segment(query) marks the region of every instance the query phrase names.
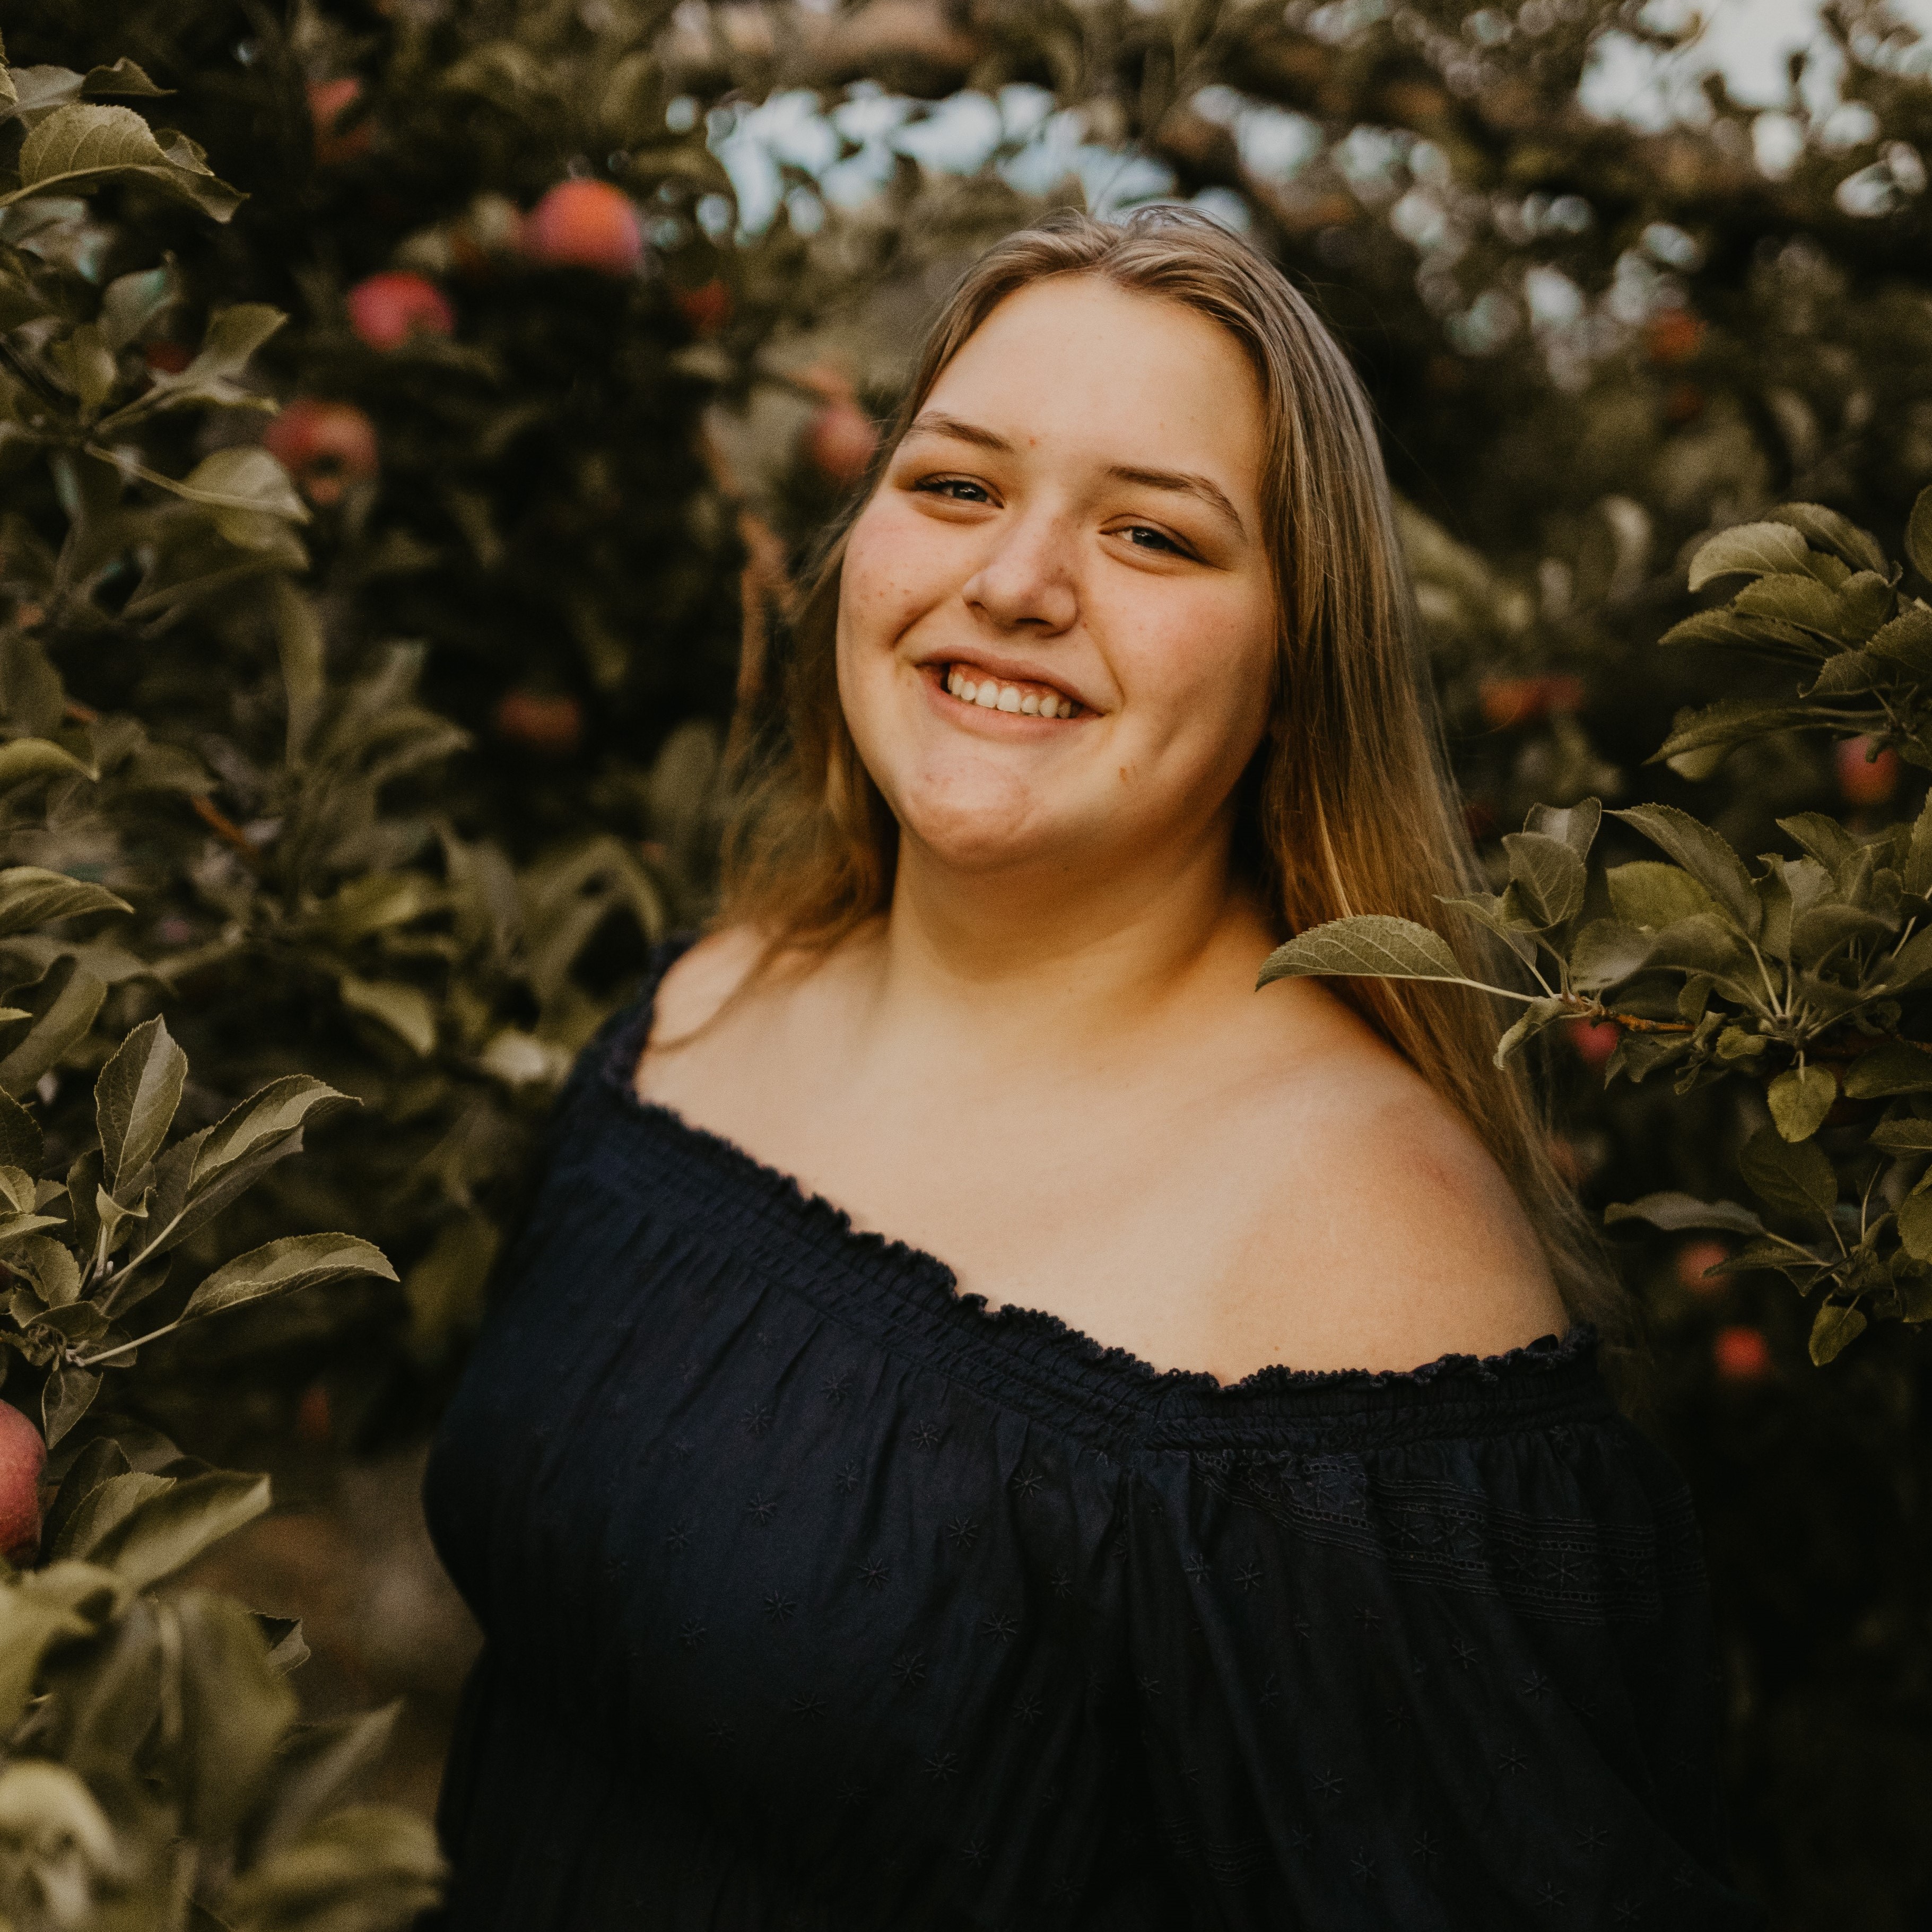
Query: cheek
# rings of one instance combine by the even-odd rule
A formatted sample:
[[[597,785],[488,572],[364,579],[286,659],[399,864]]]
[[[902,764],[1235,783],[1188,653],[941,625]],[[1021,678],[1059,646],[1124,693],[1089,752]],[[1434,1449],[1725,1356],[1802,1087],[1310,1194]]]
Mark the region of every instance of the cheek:
[[[1202,767],[1242,769],[1265,730],[1276,646],[1272,603],[1258,598],[1238,597],[1204,604],[1190,600],[1186,608],[1162,614],[1166,620],[1145,633],[1126,676],[1130,706],[1136,686],[1145,695],[1149,711],[1165,722],[1165,736],[1173,751]]]

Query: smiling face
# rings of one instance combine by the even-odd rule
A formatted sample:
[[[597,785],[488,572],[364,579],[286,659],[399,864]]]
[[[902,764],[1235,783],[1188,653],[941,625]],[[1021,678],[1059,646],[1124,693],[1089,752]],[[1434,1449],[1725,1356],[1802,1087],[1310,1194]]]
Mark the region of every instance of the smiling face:
[[[902,856],[971,870],[1166,866],[1208,848],[1225,855],[1235,785],[1264,731],[1278,619],[1258,494],[1264,431],[1260,387],[1244,351],[1226,331],[1189,308],[1082,274],[1037,282],[1002,301],[944,370],[851,530],[840,578],[837,646],[839,697],[859,754],[902,827]]]

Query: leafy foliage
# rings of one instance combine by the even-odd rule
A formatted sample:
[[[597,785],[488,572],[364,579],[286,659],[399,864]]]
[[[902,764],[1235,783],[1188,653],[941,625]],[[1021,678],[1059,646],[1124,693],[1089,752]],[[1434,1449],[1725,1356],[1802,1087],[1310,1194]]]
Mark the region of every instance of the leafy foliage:
[[[1637,1083],[1669,1070],[1678,1096],[1727,1078],[1761,1083],[1771,1120],[1741,1150],[1742,1176],[1784,1232],[1733,1204],[1704,1208],[1672,1192],[1608,1208],[1607,1219],[1748,1233],[1726,1268],[1775,1270],[1816,1304],[1808,1343],[1814,1362],[1828,1363],[1877,1316],[1920,1323],[1932,1316],[1932,800],[1915,820],[1863,834],[1816,812],[1778,820],[1797,855],[1764,854],[1753,868],[1713,830],[1673,806],[1648,803],[1610,814],[1666,856],[1593,865],[1602,807],[1591,798],[1569,808],[1533,808],[1523,832],[1502,840],[1510,878],[1502,892],[1450,902],[1507,942],[1539,990],[1486,988],[1525,1009],[1498,1043],[1498,1064],[1537,1032],[1564,1020],[1614,1023],[1622,1032],[1605,1073]],[[1748,578],[1730,599],[1675,626],[1664,643],[1720,642],[1804,666],[1805,682],[1792,703],[1754,706],[1732,701],[1683,717],[1659,756],[1701,776],[1743,740],[1797,725],[1858,734],[1931,768],[1932,607],[1907,592],[1872,536],[1822,506],[1798,504],[1712,537],[1691,560],[1692,587]],[[1438,935],[1409,921],[1370,914],[1334,921],[1292,939],[1269,958],[1260,979],[1366,973],[1473,985]],[[1932,529],[1932,489],[1921,494],[1909,529]],[[1912,560],[1924,578],[1932,550]]]
[[[1914,1040],[1916,992],[1891,990],[1795,1043],[1874,960],[1910,946],[1909,905],[1778,828],[1814,814],[1874,848],[1917,821],[1916,694],[1886,651],[1817,689],[1828,659],[1865,656],[1911,602],[1885,559],[1923,554],[1905,513],[1932,475],[1926,82],[1905,32],[1864,0],[1828,10],[1840,102],[1817,63],[1768,111],[1709,87],[1693,118],[1646,130],[1582,112],[1578,86],[1600,56],[1673,40],[1630,0],[1387,4],[801,7],[536,0],[17,0],[4,24],[16,65],[0,167],[65,110],[149,171],[47,182],[0,216],[0,864],[39,867],[124,902],[12,934],[0,1066],[44,1018],[76,1029],[24,1086],[58,1175],[94,1146],[92,1084],[120,1040],[160,1016],[190,1057],[182,1132],[211,1129],[265,1084],[306,1076],[362,1103],[308,1161],[283,1163],[177,1249],[152,1319],[239,1253],[334,1227],[379,1244],[400,1271],[273,1295],[143,1345],[119,1368],[123,1410],[218,1460],[268,1460],[305,1392],[326,1388],[340,1453],[422,1430],[460,1360],[555,1082],[663,928],[703,910],[719,744],[764,723],[796,568],[900,384],[918,318],[974,248],[1058,200],[1196,195],[1248,230],[1310,292],[1371,385],[1488,893],[1465,910],[1526,958],[1519,1025],[1561,1090],[1565,1152],[1594,1202],[1641,1206],[1621,1238],[1658,1332],[1656,1420],[1696,1484],[1717,1576],[1742,1856],[1786,1922],[1904,1929],[1925,1917],[1924,1557],[1921,1328],[1880,1318],[1826,1376],[1804,1366],[1817,1310],[1906,1314],[1918,1157],[1886,1147],[1917,1106],[1912,1092],[1850,1094],[1853,1073]],[[1766,952],[1766,852],[1823,868],[1850,938],[1814,959]],[[609,191],[622,272],[554,228],[562,184]],[[1644,965],[1664,931],[1703,918],[1710,963]],[[1791,1276],[1732,1264],[1772,1234],[1812,1255]],[[414,305],[368,333],[373,282],[402,276]],[[978,164],[935,162],[944,131],[986,127]],[[244,194],[226,220],[193,142]],[[334,1839],[312,1849],[317,1886],[354,1862]],[[1883,1280],[1844,1270],[1873,1229]],[[1685,596],[1691,557],[1717,538],[1712,577]],[[1708,974],[1696,1020],[1674,1002]],[[1614,1038],[1619,1077],[1589,1078]]]

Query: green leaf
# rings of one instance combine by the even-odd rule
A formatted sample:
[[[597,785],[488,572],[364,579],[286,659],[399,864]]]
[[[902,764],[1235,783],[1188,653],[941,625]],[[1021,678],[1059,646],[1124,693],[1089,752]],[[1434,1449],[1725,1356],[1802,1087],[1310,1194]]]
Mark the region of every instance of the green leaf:
[[[1791,956],[1795,964],[1812,970],[1845,946],[1862,941],[1870,941],[1876,948],[1888,950],[1896,930],[1894,922],[1854,905],[1827,904],[1813,907],[1793,918],[1791,934]]]
[[[1652,932],[1700,915],[1716,915],[1718,903],[1700,884],[1681,867],[1654,861],[1636,861],[1608,869],[1604,878],[1616,917],[1627,925]]]
[[[1446,943],[1436,933],[1413,922],[1388,915],[1365,914],[1330,920],[1298,934],[1269,956],[1259,971],[1258,988],[1282,978],[1329,976],[1418,979],[1472,985]]]
[[[1541,998],[1528,1002],[1521,1015],[1502,1036],[1495,1051],[1494,1065],[1502,1068],[1508,1059],[1525,1042],[1550,1025],[1568,1016],[1570,1010],[1562,998]]]
[[[1647,803],[1612,813],[1657,845],[1705,887],[1720,908],[1749,935],[1756,935],[1762,910],[1743,864],[1734,850],[1719,836],[1689,814],[1670,806]]]
[[[352,1717],[299,1726],[286,1740],[279,1756],[276,1775],[266,1799],[268,1810],[254,1834],[254,1850],[257,1859],[273,1855],[310,1826],[317,1817],[334,1810],[346,1792],[383,1756],[402,1708],[400,1699],[382,1708]]]
[[[42,1132],[33,1114],[10,1096],[0,1090],[0,1162],[38,1174],[45,1157]],[[0,1016],[11,1010],[0,1009]]]
[[[1600,824],[1603,808],[1599,800],[1588,796],[1570,808],[1558,808],[1541,804],[1532,805],[1526,817],[1524,831],[1556,839],[1567,844],[1580,862],[1587,860]]]
[[[56,744],[40,738],[15,739],[0,746],[0,792],[34,780],[52,777],[96,777],[90,768]],[[32,871],[38,868],[18,868],[19,871]]]
[[[1582,909],[1586,873],[1582,859],[1563,840],[1534,832],[1506,836],[1502,842],[1508,860],[1511,878],[1539,928],[1547,928],[1564,923]]]
[[[80,1270],[73,1252],[64,1244],[44,1234],[29,1234],[8,1245],[5,1254],[6,1265],[10,1271],[28,1282],[43,1306],[56,1308],[77,1301],[82,1286]]]
[[[344,1234],[318,1234],[285,1238],[272,1241],[227,1263],[203,1280],[190,1298],[179,1319],[188,1322],[269,1296],[353,1276],[372,1274],[394,1282],[398,1277],[382,1251],[366,1240]]]
[[[347,1807],[324,1817],[275,1854],[250,1868],[222,1896],[223,1922],[234,1932],[294,1932],[294,1928],[313,1927],[341,1932],[376,1932],[415,1923],[420,1914],[439,1902],[446,1869],[430,1825],[398,1806]]]
[[[58,920],[98,913],[132,911],[128,903],[98,884],[38,867],[21,866],[0,869],[0,937],[43,926]]]
[[[1802,1069],[1794,1067],[1778,1076],[1768,1085],[1766,1098],[1778,1131],[1786,1142],[1806,1142],[1818,1130],[1838,1097],[1838,1082],[1830,1069],[1814,1064]]]
[[[1604,1209],[1604,1221],[1610,1225],[1628,1220],[1642,1220],[1670,1233],[1707,1228],[1753,1234],[1762,1233],[1761,1217],[1740,1204],[1726,1202],[1706,1202],[1682,1192],[1666,1191],[1649,1194],[1634,1202],[1611,1204]]]
[[[1844,1091],[1849,1097],[1863,1099],[1932,1090],[1932,1052],[1901,1039],[1892,1039],[1873,1048],[1852,1062],[1844,1076]]]
[[[286,716],[285,758],[290,766],[299,763],[304,755],[321,714],[326,693],[324,638],[320,621],[313,603],[286,578],[278,575],[272,581],[272,614],[284,693]]]
[[[1921,1188],[1906,1198],[1897,1212],[1897,1226],[1903,1244],[1911,1257],[1922,1262],[1932,1262],[1932,1190]]]
[[[88,1635],[92,1627],[88,1620],[65,1604],[50,1599],[35,1588],[32,1578],[0,1583],[0,1727],[9,1732],[16,1724],[33,1689],[46,1653],[62,1638]]]
[[[94,1089],[96,1120],[109,1185],[118,1188],[123,1174],[135,1173],[158,1154],[177,1111],[188,1070],[188,1057],[170,1036],[164,1020],[158,1017],[143,1023],[128,1034],[99,1075]]]
[[[143,478],[190,501],[218,509],[266,515],[298,523],[309,521],[310,514],[286,471],[268,451],[255,445],[218,449],[202,460],[185,478],[176,479],[144,470]]]
[[[236,1106],[200,1141],[192,1169],[192,1187],[197,1190],[218,1171],[278,1137],[355,1101],[320,1081],[307,1075],[292,1075],[278,1078]]]
[[[1857,1306],[1827,1300],[1819,1308],[1809,1336],[1809,1353],[1814,1364],[1822,1367],[1833,1360],[1867,1326],[1867,1317]]]
[[[1738,592],[1732,608],[1742,616],[1766,618],[1808,632],[1836,647],[1855,641],[1850,634],[1856,626],[1839,594],[1802,571],[1766,575]]]
[[[298,1714],[296,1694],[269,1660],[266,1642],[250,1612],[232,1600],[195,1592],[178,1599],[182,1709],[181,1759],[188,1802],[188,1828],[206,1841],[225,1842],[256,1801],[283,1737]]]
[[[1712,538],[1698,550],[1690,564],[1688,586],[1694,593],[1720,578],[1738,574],[1756,576],[1805,569],[1808,546],[1798,532],[1780,523],[1760,522],[1736,526]]]
[[[1740,1168],[1748,1185],[1767,1204],[1781,1210],[1809,1217],[1828,1217],[1838,1198],[1838,1184],[1834,1168],[1814,1141],[1793,1144],[1784,1142],[1774,1126],[1760,1130],[1744,1146],[1740,1157]]]
[[[83,93],[131,97],[163,98],[176,91],[157,86],[138,64],[124,56],[117,58],[111,66],[95,66],[87,73],[80,85]]]
[[[1825,655],[1828,648],[1808,632],[1769,618],[1743,615],[1727,607],[1699,612],[1670,628],[1658,640],[1664,646],[1708,645],[1750,650],[1784,658],[1815,662]]]
[[[1619,920],[1594,920],[1582,928],[1570,945],[1569,953],[1570,980],[1573,988],[1582,992],[1597,993],[1636,974],[1649,961],[1652,944],[1651,936]]]
[[[1873,634],[1865,644],[1862,655],[1887,662],[1911,676],[1920,680],[1932,679],[1932,611],[1921,604],[1910,603]]]
[[[1696,782],[1710,777],[1736,745],[1778,730],[1816,722],[1815,715],[1804,706],[1754,700],[1726,699],[1703,707],[1683,707],[1675,714],[1672,729],[1648,763],[1664,763],[1679,775]]]
[[[255,353],[286,321],[283,312],[260,304],[239,304],[213,311],[196,355],[179,373],[157,373],[148,390],[103,421],[100,433],[119,429],[150,414],[190,406],[267,410],[274,407],[270,400],[239,381]]]
[[[1826,506],[1806,502],[1794,502],[1781,506],[1767,513],[1768,521],[1786,524],[1798,530],[1810,548],[1835,554],[1854,572],[1866,571],[1883,575],[1888,569],[1887,559],[1874,538],[1840,513]]]
[[[1820,813],[1804,813],[1776,820],[1777,825],[1836,878],[1841,875],[1847,865],[1855,861],[1860,849],[1858,844],[1838,822]]]
[[[413,986],[397,982],[374,982],[346,975],[339,980],[340,994],[344,1006],[376,1020],[398,1036],[418,1055],[427,1058],[435,1051],[437,1037],[436,1010],[425,993]]]
[[[1872,1128],[1869,1138],[1872,1145],[1890,1154],[1902,1154],[1932,1151],[1932,1120],[1908,1116],[1880,1122]]]
[[[155,1474],[128,1471],[111,1476],[96,1485],[77,1503],[66,1520],[58,1555],[82,1561],[91,1561],[104,1539],[152,1498],[175,1489],[177,1479]]]
[[[98,1540],[89,1561],[112,1570],[132,1589],[143,1590],[182,1568],[208,1547],[262,1513],[269,1504],[270,1486],[268,1477],[217,1471],[177,1480],[167,1490],[150,1495]]]
[[[56,959],[25,993],[30,1019],[0,1023],[0,1088],[16,1097],[32,1089],[72,1044],[88,1031],[106,994],[106,985],[69,956]]]
[[[53,190],[82,194],[110,178],[132,176],[196,206],[217,220],[226,221],[243,198],[212,174],[196,143],[171,130],[157,134],[139,113],[125,107],[73,104],[58,107],[33,128],[22,146],[19,158],[20,188],[0,197],[0,207]]]
[[[86,1413],[98,1394],[100,1374],[63,1362],[55,1366],[42,1390],[43,1431],[51,1450]]]
[[[1886,659],[1864,650],[1847,650],[1827,660],[1813,682],[1804,688],[1802,695],[1814,705],[1825,700],[1889,688],[1898,680],[1898,668]],[[1795,724],[1820,722],[1814,712],[1808,717],[1799,714],[1790,721]]]
[[[1922,490],[1914,503],[1905,534],[1905,547],[1908,557],[1922,578],[1932,578],[1932,489]]]

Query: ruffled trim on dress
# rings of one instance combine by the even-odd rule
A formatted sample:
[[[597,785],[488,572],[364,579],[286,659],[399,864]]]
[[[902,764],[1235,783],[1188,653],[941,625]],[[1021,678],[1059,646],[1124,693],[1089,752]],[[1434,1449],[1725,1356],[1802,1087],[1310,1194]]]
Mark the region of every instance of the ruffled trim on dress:
[[[984,1294],[960,1289],[953,1270],[940,1258],[906,1241],[854,1226],[849,1212],[727,1138],[638,1093],[634,1073],[652,1022],[657,984],[695,936],[682,935],[660,943],[635,1002],[614,1018],[589,1051],[595,1083],[632,1119],[648,1125],[737,1180],[772,1216],[825,1251],[841,1253],[866,1280],[887,1283],[959,1329],[1010,1342],[1036,1364],[1051,1360],[1066,1369],[1078,1388],[1108,1397],[1108,1405],[1171,1414],[1177,1407],[1198,1414],[1292,1397],[1292,1409],[1305,1411],[1310,1396],[1393,1398],[1433,1396],[1428,1406],[1454,1406],[1480,1390],[1514,1390],[1534,1398],[1588,1390],[1592,1408],[1608,1406],[1596,1376],[1597,1330],[1587,1322],[1492,1356],[1450,1352],[1409,1370],[1312,1370],[1272,1364],[1226,1384],[1207,1370],[1157,1367],[1125,1348],[1104,1343],[1049,1312],[1008,1304],[992,1307]],[[822,1298],[822,1283],[806,1291]]]

